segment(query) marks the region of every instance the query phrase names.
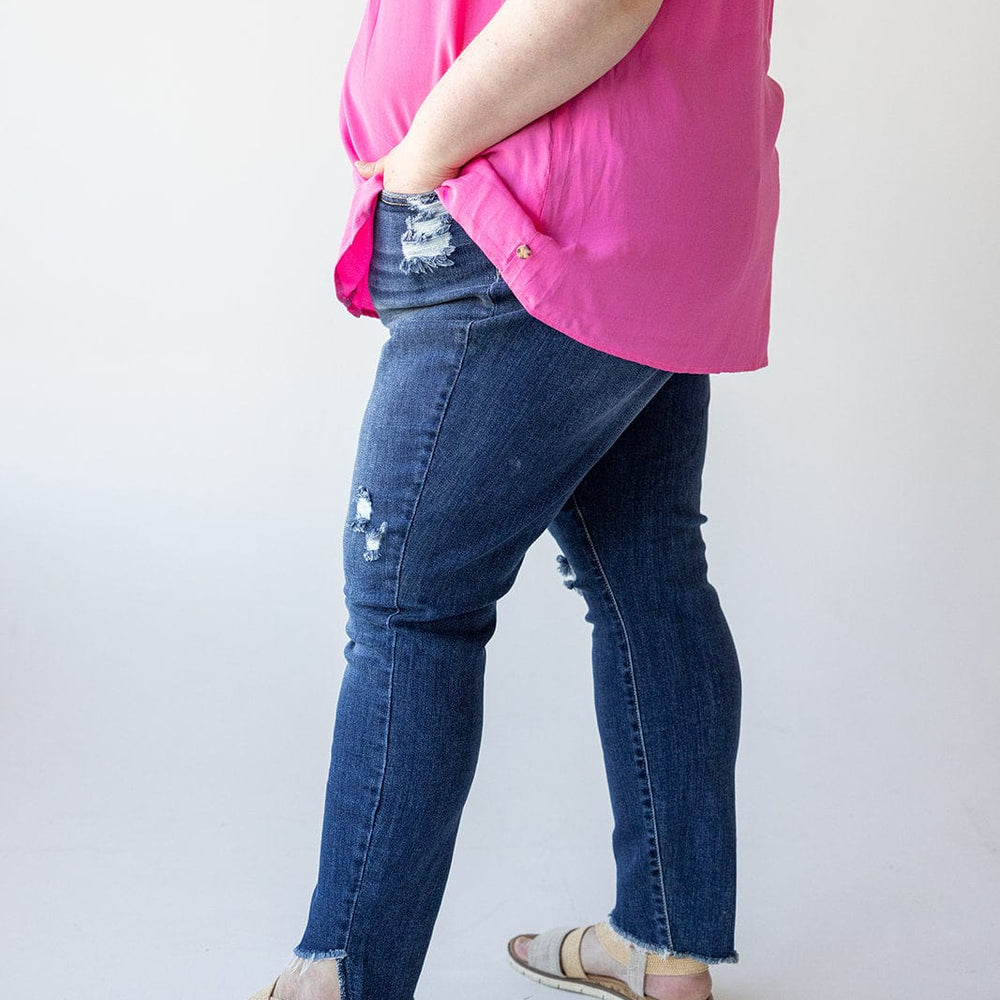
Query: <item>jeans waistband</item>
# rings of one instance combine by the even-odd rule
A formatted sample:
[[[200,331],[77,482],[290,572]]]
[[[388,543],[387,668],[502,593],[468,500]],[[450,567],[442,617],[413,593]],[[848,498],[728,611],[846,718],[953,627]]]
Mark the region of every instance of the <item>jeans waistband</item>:
[[[425,192],[407,193],[390,191],[383,188],[379,193],[379,200],[386,204],[401,205],[412,207],[420,207],[439,202],[440,198],[436,190]]]

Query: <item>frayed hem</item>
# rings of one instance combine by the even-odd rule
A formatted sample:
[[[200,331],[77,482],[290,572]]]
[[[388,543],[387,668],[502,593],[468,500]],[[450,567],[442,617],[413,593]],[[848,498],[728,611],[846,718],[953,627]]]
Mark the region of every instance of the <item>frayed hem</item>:
[[[311,951],[297,946],[292,950],[293,960],[298,959],[303,960],[308,964],[312,962],[330,959],[338,959],[347,957],[345,949],[339,949],[324,951]]]
[[[620,928],[612,918],[610,914],[604,919],[616,934],[643,950],[658,957],[666,957],[689,958],[709,965],[727,963],[737,963],[739,959],[738,951],[734,951],[725,956],[711,956],[699,953],[678,950],[670,948],[664,949],[653,946]]]
[[[292,951],[292,955],[286,966],[287,970],[295,972],[300,976],[315,962],[330,960],[336,960],[341,1000],[347,1000],[348,995],[343,961],[346,957],[346,951],[342,949],[323,951],[312,951],[296,946]]]

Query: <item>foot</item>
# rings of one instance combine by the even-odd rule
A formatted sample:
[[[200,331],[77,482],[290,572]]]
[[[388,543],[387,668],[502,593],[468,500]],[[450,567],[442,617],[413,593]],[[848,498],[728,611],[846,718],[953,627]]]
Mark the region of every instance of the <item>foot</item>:
[[[299,959],[291,961],[279,978],[273,994],[275,1000],[340,1000],[340,990],[339,977],[336,959],[326,959],[311,961]]]
[[[678,976],[660,975],[646,975],[644,981],[644,994],[656,1000],[706,1000],[712,991],[711,973],[707,972]],[[627,982],[627,968],[606,951],[597,938],[593,927],[588,927],[581,941],[581,963],[588,974],[605,975],[618,979],[624,986]],[[523,960],[527,961],[529,939],[522,935],[515,940],[514,949]]]

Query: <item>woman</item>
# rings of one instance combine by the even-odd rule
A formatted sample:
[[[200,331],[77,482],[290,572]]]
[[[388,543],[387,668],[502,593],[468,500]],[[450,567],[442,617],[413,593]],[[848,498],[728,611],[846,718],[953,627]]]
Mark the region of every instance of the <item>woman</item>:
[[[497,600],[511,588],[527,548],[546,528],[557,539],[564,582],[584,595],[592,628],[595,702],[615,822],[616,903],[603,921],[511,938],[507,952],[514,968],[541,983],[604,997],[704,1000],[711,995],[710,964],[735,961],[735,766],[740,720],[740,673],[734,643],[706,570],[700,503],[711,373],[755,370],[767,365],[771,264],[778,200],[777,135],[784,97],[768,74],[771,0],[554,0],[370,0],[348,64],[340,106],[343,143],[356,168],[354,198],[334,274],[338,297],[354,315],[378,316],[388,330],[361,427],[343,537],[349,643],[335,720],[318,875],[303,935],[285,971],[253,1000],[411,1000],[436,919],[480,746],[485,645],[495,630]]]

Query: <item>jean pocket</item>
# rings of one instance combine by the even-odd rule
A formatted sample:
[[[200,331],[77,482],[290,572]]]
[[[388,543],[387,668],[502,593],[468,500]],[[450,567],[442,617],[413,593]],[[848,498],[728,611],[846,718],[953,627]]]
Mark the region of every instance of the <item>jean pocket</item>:
[[[379,193],[379,198],[383,203],[408,207],[414,204],[419,204],[438,199],[437,190],[433,189],[428,191],[407,193],[403,192],[397,192],[382,188]]]
[[[411,310],[418,307],[446,308],[459,313],[464,310],[474,317],[492,309],[489,290],[496,282],[498,275],[496,267],[447,210],[437,193],[403,194],[401,203],[387,200],[378,200],[374,220],[373,249],[368,278],[369,291],[378,314],[391,321],[396,310]]]

